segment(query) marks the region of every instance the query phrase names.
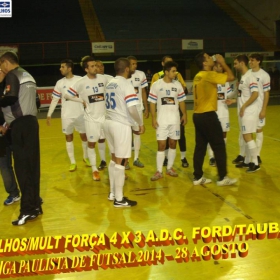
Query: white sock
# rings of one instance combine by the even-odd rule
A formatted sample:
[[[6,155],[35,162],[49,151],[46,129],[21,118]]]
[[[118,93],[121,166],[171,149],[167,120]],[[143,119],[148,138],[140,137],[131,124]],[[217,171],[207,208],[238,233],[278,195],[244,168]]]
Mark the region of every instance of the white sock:
[[[250,150],[247,144],[246,143],[245,150],[245,157],[244,162],[245,164],[249,164],[251,161],[251,157]]]
[[[173,149],[169,148],[168,158],[168,162],[167,169],[169,169],[173,167],[174,162],[176,155],[176,149]]]
[[[115,164],[114,171],[114,181],[115,193],[115,197],[117,201],[121,201],[123,198],[123,188],[125,180],[125,167],[121,165],[117,164]]]
[[[208,143],[207,147],[208,151],[209,159],[214,158],[214,154],[212,149],[209,143]]]
[[[88,146],[88,142],[86,141],[82,141],[83,156],[84,159],[88,158],[87,148]]]
[[[98,171],[96,167],[96,154],[95,149],[91,148],[88,147],[88,157],[92,167],[92,171]]]
[[[106,147],[105,142],[103,143],[98,143],[99,157],[100,155],[101,160],[106,161],[105,152]]]
[[[157,151],[156,161],[157,163],[157,171],[158,171],[162,173],[163,164],[165,157],[165,152],[161,151]]]
[[[245,146],[246,144],[243,137],[243,135],[240,131],[239,136],[239,146],[240,150],[239,155],[244,156],[245,154]]]
[[[111,160],[110,161],[108,168],[109,176],[110,188],[110,192],[114,194],[115,194],[114,178],[114,174],[115,162]]]
[[[256,139],[257,151],[257,155],[260,156],[260,153],[262,148],[263,142],[263,132],[258,132],[260,133],[256,133]]]
[[[183,160],[186,156],[186,151],[182,151],[180,152],[181,156],[181,160]]]
[[[74,153],[74,148],[73,141],[69,142],[66,142],[66,148],[68,156],[70,160],[71,164],[75,164],[76,163]]]
[[[256,144],[254,140],[250,140],[252,141],[247,142],[247,146],[250,152],[251,159],[254,164],[255,162],[255,165],[258,165],[257,154],[257,148]]]
[[[141,144],[141,140],[140,135],[134,135],[134,161],[138,159],[139,157],[139,153]]]

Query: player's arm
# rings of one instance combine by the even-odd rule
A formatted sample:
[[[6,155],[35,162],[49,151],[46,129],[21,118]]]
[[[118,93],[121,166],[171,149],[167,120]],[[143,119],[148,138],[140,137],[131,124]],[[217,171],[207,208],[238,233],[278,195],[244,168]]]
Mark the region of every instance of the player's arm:
[[[143,134],[145,132],[145,128],[143,123],[142,118],[139,113],[137,109],[137,106],[135,105],[128,107],[128,110],[130,115],[133,119],[139,126],[139,134]]]
[[[186,108],[185,101],[181,101],[180,103],[179,101],[179,108],[182,114],[181,120],[180,121],[183,126],[186,125],[188,120],[187,121],[187,117]]]
[[[51,116],[55,109],[59,101],[59,98],[53,97],[48,111],[47,116],[47,125],[50,126],[51,124]]]
[[[258,97],[259,95],[258,91],[254,91],[254,93],[253,91],[250,97],[243,105],[240,109],[240,117],[243,117],[244,113],[246,108],[252,104]]]
[[[8,73],[6,76],[6,82],[5,95],[1,96],[0,101],[0,107],[5,107],[10,106],[14,104],[18,101],[18,97],[20,86],[17,76],[12,73]]]
[[[84,100],[79,97],[78,98],[78,94],[75,88],[74,90],[74,87],[70,87],[64,95],[64,97],[65,99],[80,103],[82,103],[85,107],[85,103]]]
[[[264,97],[262,109],[259,115],[260,120],[261,119],[264,119],[266,115],[266,109],[269,101],[270,93],[269,91],[265,91],[264,93]]]
[[[146,87],[144,88],[142,88],[142,100],[145,108],[144,113],[144,117],[147,118],[149,117],[149,109],[148,105],[147,96]]]
[[[216,59],[217,63],[220,63],[222,67],[227,74],[227,80],[226,80],[227,82],[232,81],[236,80],[235,79],[235,77],[232,71],[226,63],[225,60],[222,55],[216,54]]]

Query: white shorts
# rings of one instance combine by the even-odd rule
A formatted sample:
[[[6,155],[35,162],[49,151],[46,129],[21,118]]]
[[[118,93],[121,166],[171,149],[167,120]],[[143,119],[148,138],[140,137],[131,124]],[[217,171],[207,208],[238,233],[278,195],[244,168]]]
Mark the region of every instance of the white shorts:
[[[255,133],[257,128],[258,120],[259,119],[254,116],[242,116],[244,117],[239,117],[239,124],[241,133],[244,134]]]
[[[105,139],[103,128],[103,124],[99,122],[87,121],[85,119],[85,126],[86,134],[88,142],[98,142],[99,139]]]
[[[157,140],[165,140],[169,137],[171,139],[176,140],[180,139],[180,124],[174,124],[170,125],[159,125],[159,126],[156,130],[156,134]]]
[[[62,132],[67,135],[73,134],[74,130],[74,129],[79,133],[85,133],[85,127],[84,116],[83,114],[76,118],[72,118],[62,119]]]
[[[263,119],[258,119],[257,129],[260,129],[264,127],[265,125],[266,119],[265,118]]]
[[[109,120],[105,120],[105,122],[103,125],[104,131],[111,154],[113,153],[118,158],[130,158],[131,156],[131,143],[132,139],[131,126],[125,125],[121,123],[115,121]]]
[[[221,124],[223,132],[227,132],[230,131],[230,126],[229,117],[221,117],[223,118],[219,118],[219,120]]]

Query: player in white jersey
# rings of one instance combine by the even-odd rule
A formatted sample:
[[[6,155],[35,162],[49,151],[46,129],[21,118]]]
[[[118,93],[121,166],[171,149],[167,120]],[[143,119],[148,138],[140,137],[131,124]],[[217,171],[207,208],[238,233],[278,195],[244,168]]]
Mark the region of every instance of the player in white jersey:
[[[248,57],[245,55],[238,55],[234,61],[234,68],[242,74],[242,76],[238,88],[238,110],[239,122],[240,130],[243,136],[244,141],[246,142],[245,147],[245,154],[246,154],[244,162],[236,165],[236,167],[249,167],[246,171],[247,173],[251,173],[256,171],[260,169],[257,158],[257,148],[256,143],[253,138],[253,134],[256,130],[258,121],[258,101],[257,101],[259,93],[258,84],[256,79],[248,69]],[[226,102],[228,105],[233,103],[233,99],[227,99]]]
[[[115,65],[116,77],[112,79],[106,87],[106,119],[104,125],[104,130],[105,134],[111,154],[111,160],[108,168],[109,172],[110,186],[109,200],[114,200],[114,207],[128,207],[135,206],[138,202],[129,200],[128,198],[123,196],[123,189],[125,177],[125,167],[127,160],[131,155],[131,128],[136,122],[139,126],[139,134],[144,133],[145,129],[142,118],[139,114],[137,108],[139,101],[132,85],[128,80],[131,76],[131,72],[129,66],[129,60],[125,58],[120,58],[116,60]]]
[[[82,141],[83,155],[83,159],[87,166],[90,166],[90,164],[87,153],[87,140],[85,131],[85,127],[83,118],[84,110],[82,104],[77,103],[72,101],[65,98],[68,88],[74,83],[82,77],[73,75],[74,64],[72,60],[66,59],[61,62],[60,71],[64,78],[58,80],[55,86],[54,90],[52,94],[52,99],[47,115],[47,125],[51,125],[51,116],[55,109],[55,108],[61,98],[61,111],[62,131],[66,137],[66,148],[71,164],[69,170],[71,172],[76,170],[77,166],[74,153],[73,135],[74,127],[79,133]]]
[[[144,114],[145,118],[149,118],[149,111],[148,106],[146,89],[148,85],[145,73],[143,71],[137,70],[137,58],[133,56],[130,56],[126,58],[129,60],[130,64],[130,68],[132,75],[130,79],[129,80],[134,88],[136,94],[140,102],[140,103],[137,108],[140,115],[142,116],[142,113],[144,109]],[[141,144],[141,140],[140,135],[136,134],[133,135],[134,143],[134,158],[133,165],[142,168],[144,167],[144,165],[139,159],[139,155]],[[132,127],[133,131],[138,131],[139,129],[136,123],[136,125]],[[129,164],[128,162],[125,169],[130,169]]]
[[[99,139],[98,142],[98,147],[99,153],[101,160],[101,162],[98,168],[98,170],[103,170],[107,167],[106,158],[106,151],[105,138],[103,139]],[[96,60],[97,74],[99,74],[103,76],[106,80],[105,86],[106,85],[107,85],[109,81],[113,78],[113,76],[105,74],[104,73],[104,66],[101,60]]]
[[[224,83],[226,84],[217,84],[217,100],[218,98],[217,104],[218,104],[216,113],[217,113],[219,121],[220,121],[222,127],[225,144],[226,144],[227,137],[227,133],[230,129],[229,113],[227,104],[225,102],[226,99],[234,97],[233,96],[233,92],[228,82]],[[216,162],[215,160],[213,151],[210,145],[208,143],[208,148],[209,162],[210,166],[216,166]],[[219,63],[215,63],[213,70],[219,73],[223,73],[224,71],[222,67]]]
[[[100,139],[104,139],[104,135],[102,125],[105,120],[105,102],[104,95],[105,91],[106,79],[101,75],[97,74],[97,69],[95,61],[93,57],[86,56],[82,60],[81,64],[83,68],[87,74],[70,87],[68,91],[68,95],[72,96],[72,100],[75,100],[84,104],[85,107],[84,112],[84,118],[87,138],[88,140],[88,155],[92,168],[92,172],[93,180],[100,181],[100,176],[98,170],[96,166],[96,157],[95,146],[96,142]]]
[[[249,65],[251,69],[252,70],[249,70],[253,75],[257,79],[259,87],[259,95],[258,99],[259,113],[259,120],[256,133],[257,154],[258,158],[258,163],[261,164],[262,162],[260,157],[260,153],[262,148],[263,140],[263,128],[265,124],[266,111],[269,100],[270,89],[270,77],[268,73],[262,69],[261,70],[260,66],[263,60],[263,56],[262,55],[257,53],[254,53],[249,56]]]
[[[182,86],[179,81],[174,80],[177,72],[177,63],[170,61],[165,63],[163,67],[164,77],[153,84],[151,88],[148,100],[150,103],[150,109],[152,117],[152,126],[156,129],[156,133],[158,146],[157,156],[156,160],[157,164],[157,171],[151,178],[152,182],[163,177],[162,172],[163,163],[165,158],[165,150],[167,139],[169,137],[168,163],[167,164],[167,174],[173,177],[177,177],[178,175],[173,168],[173,164],[176,156],[176,144],[178,139],[180,139],[180,123],[184,126],[187,122],[187,117],[185,103],[186,97]],[[182,114],[181,120],[180,117],[178,107]],[[157,106],[157,117],[156,114],[156,104]]]

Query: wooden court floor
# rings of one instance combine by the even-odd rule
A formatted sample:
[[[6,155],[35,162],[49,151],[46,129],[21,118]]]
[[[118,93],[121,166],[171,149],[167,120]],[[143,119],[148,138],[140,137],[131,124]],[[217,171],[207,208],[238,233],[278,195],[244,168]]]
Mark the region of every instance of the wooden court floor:
[[[280,240],[278,236],[280,221],[280,105],[272,105],[267,110],[267,124],[264,130],[264,142],[261,156],[263,163],[259,171],[252,174],[246,174],[244,169],[238,169],[230,162],[238,155],[238,129],[236,109],[230,108],[231,128],[227,138],[227,148],[229,176],[239,178],[237,186],[218,187],[215,182],[217,172],[215,167],[209,167],[207,155],[204,164],[205,176],[215,180],[211,185],[192,186],[192,158],[194,147],[194,129],[192,121],[192,110],[188,111],[189,122],[186,127],[187,149],[187,158],[191,166],[185,169],[181,167],[178,147],[174,166],[179,174],[178,178],[167,177],[152,183],[150,178],[156,170],[156,143],[155,132],[151,126],[151,118],[145,120],[146,132],[142,137],[140,159],[146,166],[141,169],[133,166],[130,159],[131,169],[125,172],[128,176],[124,190],[125,195],[138,202],[138,206],[128,209],[116,209],[107,198],[109,187],[108,173],[107,169],[101,173],[101,182],[92,181],[90,168],[86,167],[82,160],[82,148],[78,134],[74,135],[76,161],[78,165],[77,171],[72,173],[68,172],[69,164],[59,118],[52,120],[52,125],[47,127],[45,119],[40,119],[41,163],[41,195],[44,201],[43,208],[44,214],[34,221],[20,227],[11,226],[11,221],[16,218],[19,212],[19,202],[9,206],[0,205],[1,239],[19,239],[35,237],[57,237],[62,243],[63,237],[72,237],[69,242],[73,246],[85,248],[84,244],[79,243],[79,236],[90,236],[94,234],[109,238],[110,247],[100,249],[99,254],[108,258],[113,254],[120,253],[109,265],[99,258],[99,264],[87,271],[80,266],[80,271],[66,273],[46,274],[22,277],[18,275],[15,279],[106,279],[159,279],[163,280],[186,279],[279,279]],[[2,277],[1,262],[54,258],[59,257],[71,259],[86,256],[91,257],[95,252],[63,249],[60,253],[52,253],[52,248],[44,254],[20,253],[15,256],[3,256],[0,243],[0,278]],[[220,233],[224,239],[227,235],[227,229],[236,235],[230,241],[214,239],[210,242],[206,238],[216,230],[216,237]],[[116,249],[115,233],[119,234],[124,245]],[[173,241],[183,231],[183,244],[177,244]],[[128,241],[127,236],[130,231],[132,238],[132,247],[124,248]],[[7,195],[2,184],[0,201],[4,201]],[[144,247],[140,249],[140,231],[143,235]],[[167,231],[173,239],[167,240]],[[107,163],[110,155],[107,148]],[[225,248],[231,248],[227,255]],[[124,253],[131,259],[124,259]],[[201,228],[201,239],[198,235]]]

